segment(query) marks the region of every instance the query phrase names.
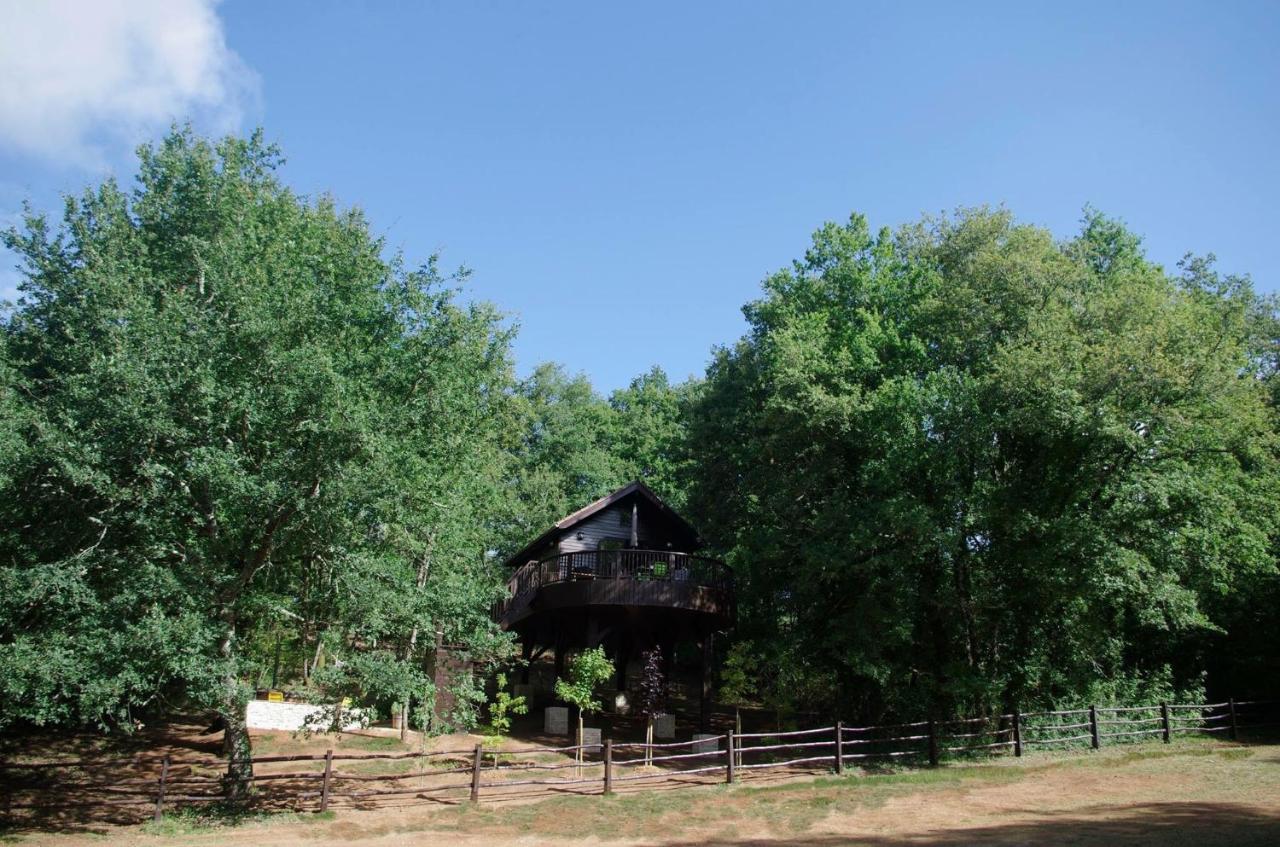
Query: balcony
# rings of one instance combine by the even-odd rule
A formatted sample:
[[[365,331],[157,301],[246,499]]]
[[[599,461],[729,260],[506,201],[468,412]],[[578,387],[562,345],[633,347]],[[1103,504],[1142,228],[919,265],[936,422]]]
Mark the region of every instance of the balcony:
[[[498,604],[494,615],[503,628],[508,629],[541,612],[593,606],[651,607],[714,616],[717,627],[732,625],[734,611],[733,574],[723,562],[682,552],[630,549],[564,553],[538,561],[531,561],[516,569],[508,583],[509,598]]]

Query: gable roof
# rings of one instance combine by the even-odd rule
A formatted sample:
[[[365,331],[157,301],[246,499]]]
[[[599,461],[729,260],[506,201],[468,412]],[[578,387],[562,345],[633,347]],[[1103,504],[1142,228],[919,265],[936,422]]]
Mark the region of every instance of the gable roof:
[[[506,563],[508,567],[522,563],[537,549],[554,539],[558,534],[571,529],[601,511],[625,499],[632,494],[637,494],[647,500],[662,513],[676,522],[694,538],[698,537],[697,531],[681,516],[667,505],[647,486],[638,480],[630,483],[562,518],[546,531],[508,558]]]

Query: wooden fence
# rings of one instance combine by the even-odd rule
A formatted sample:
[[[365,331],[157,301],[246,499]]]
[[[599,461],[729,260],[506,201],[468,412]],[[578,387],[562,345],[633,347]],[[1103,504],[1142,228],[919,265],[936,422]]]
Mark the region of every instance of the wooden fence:
[[[736,732],[672,743],[612,742],[582,746],[544,747],[505,752],[475,748],[421,753],[288,755],[254,757],[253,805],[268,808],[323,811],[336,806],[369,807],[391,798],[479,802],[482,798],[509,799],[553,790],[610,795],[620,783],[696,778],[734,783],[757,770],[843,773],[847,766],[892,762],[939,764],[943,760],[998,754],[1019,757],[1037,748],[1062,749],[1162,740],[1188,733],[1219,735],[1234,740],[1280,726],[1280,700],[1219,703],[1086,708],[871,726],[835,725],[783,732]],[[160,758],[0,763],[0,783],[5,789],[0,811],[76,806],[120,806],[131,810],[132,817],[160,819],[166,809],[222,801],[224,760],[213,758]]]

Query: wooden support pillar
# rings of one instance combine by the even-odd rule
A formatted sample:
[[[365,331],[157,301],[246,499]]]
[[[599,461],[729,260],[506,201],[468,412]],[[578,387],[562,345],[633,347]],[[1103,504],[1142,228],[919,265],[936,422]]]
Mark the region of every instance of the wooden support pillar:
[[[565,644],[562,636],[557,635],[554,650],[554,674],[557,679],[563,678],[565,667]]]
[[[520,676],[520,682],[525,685],[529,684],[530,678],[530,671],[532,662],[534,646],[534,637],[531,631],[525,634],[522,640],[522,655],[523,663]]]
[[[626,691],[626,674],[631,645],[626,633],[619,633],[617,640],[618,647],[617,652],[615,674],[615,685],[618,692]]]
[[[701,679],[700,720],[700,729],[704,732],[709,730],[711,717],[711,702],[714,654],[714,633],[707,633],[702,640]]]

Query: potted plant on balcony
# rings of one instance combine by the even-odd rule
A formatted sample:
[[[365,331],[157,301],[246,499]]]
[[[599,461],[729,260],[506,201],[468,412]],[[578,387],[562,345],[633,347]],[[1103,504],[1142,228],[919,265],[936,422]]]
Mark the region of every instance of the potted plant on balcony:
[[[603,648],[597,647],[585,651],[571,660],[567,679],[557,679],[555,683],[555,694],[564,702],[576,708],[578,713],[576,762],[578,775],[580,776],[583,757],[584,714],[598,712],[604,705],[595,698],[594,689],[599,685],[613,678],[615,665],[606,657]]]

